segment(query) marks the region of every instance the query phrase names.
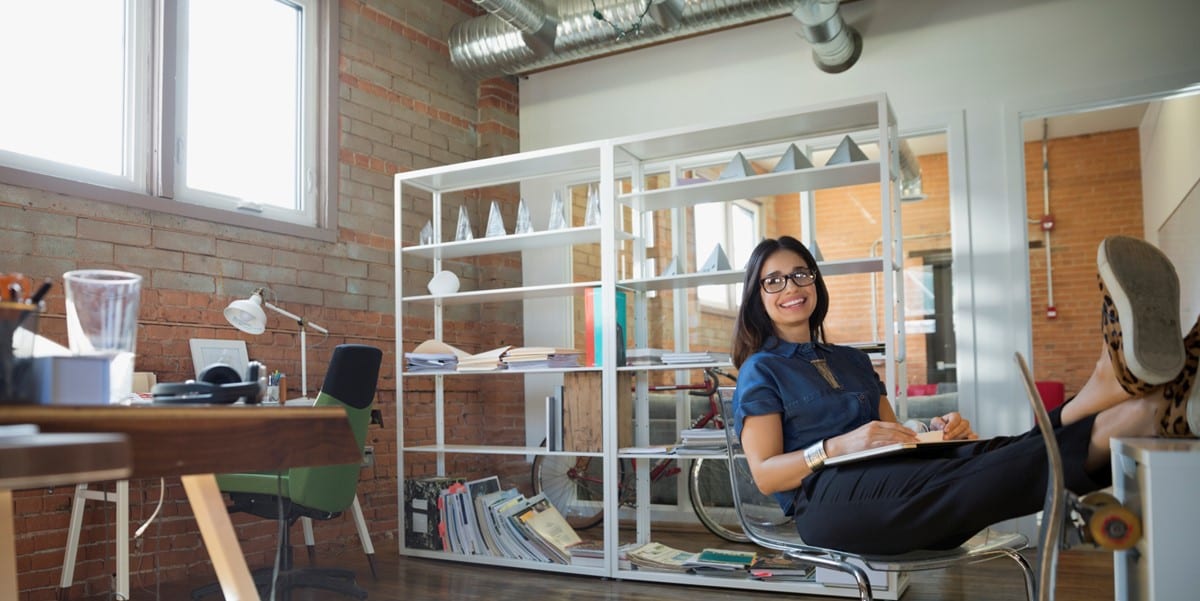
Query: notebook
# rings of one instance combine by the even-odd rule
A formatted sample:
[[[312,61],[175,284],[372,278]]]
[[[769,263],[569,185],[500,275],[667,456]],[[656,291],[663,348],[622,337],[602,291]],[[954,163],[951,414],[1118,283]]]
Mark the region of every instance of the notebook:
[[[925,448],[949,445],[953,446],[978,441],[976,440],[941,440],[942,431],[918,432],[918,442],[897,443],[856,452],[830,458],[825,461],[825,466],[832,466],[855,462],[878,457],[887,456],[920,448]]]

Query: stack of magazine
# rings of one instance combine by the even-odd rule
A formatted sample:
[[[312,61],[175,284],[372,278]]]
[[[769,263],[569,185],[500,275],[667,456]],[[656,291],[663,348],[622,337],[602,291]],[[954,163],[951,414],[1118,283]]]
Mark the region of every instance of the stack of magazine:
[[[718,453],[724,451],[727,443],[723,429],[709,428],[691,428],[680,431],[680,443],[674,447],[674,453],[682,455],[701,455]]]
[[[426,340],[420,344],[411,352],[405,353],[407,371],[412,372],[445,371],[456,371],[459,361],[471,355],[439,340]]]
[[[661,363],[669,365],[680,364],[728,363],[730,359],[729,353],[705,351],[698,351],[696,352],[677,352],[663,353],[661,356]]]
[[[524,369],[563,368],[579,366],[579,358],[581,351],[574,349],[568,349],[552,347],[514,347],[505,352],[501,359],[508,369],[519,370]]]
[[[486,555],[548,563],[571,563],[570,547],[581,542],[580,537],[542,493],[528,499],[515,488],[502,490],[496,475],[481,479],[452,485],[439,496],[438,507],[441,514],[440,533],[445,551],[466,555]]]

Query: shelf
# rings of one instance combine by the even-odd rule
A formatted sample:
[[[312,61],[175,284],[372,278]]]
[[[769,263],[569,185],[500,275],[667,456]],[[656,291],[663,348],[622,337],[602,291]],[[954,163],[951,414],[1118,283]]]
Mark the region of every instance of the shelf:
[[[489,158],[471,162],[467,164],[457,164],[399,173],[395,176],[398,185],[413,186],[430,191],[449,192],[518,182],[537,177],[578,172],[594,173],[600,160],[600,149],[605,145],[600,142],[590,142],[555,148]]]
[[[600,225],[503,236],[408,247],[402,249],[402,254],[431,259],[438,257],[446,259],[516,252],[581,244],[598,244],[601,240]]]
[[[632,206],[639,200],[644,201],[644,210],[660,210],[684,207],[703,203],[761,197],[878,182],[880,171],[880,161],[861,161],[827,167],[820,167],[700,183],[622,195],[617,198],[619,202]]]
[[[745,269],[730,270],[663,276],[645,279],[620,281],[620,286],[642,292],[657,290],[683,289],[706,285],[725,285],[743,283],[745,275]],[[879,256],[870,258],[840,260],[819,263],[819,268],[823,276],[830,276],[860,273],[876,273],[882,271],[884,261]]]
[[[831,103],[811,107],[798,113],[794,112],[770,115],[751,121],[732,121],[713,125],[683,127],[649,134],[642,134],[614,140],[615,146],[640,161],[649,162],[661,161],[665,159],[768,144],[775,142],[789,142],[870,129],[882,129],[880,121],[880,103],[885,100],[881,94],[845,102]]]
[[[608,576],[603,567],[582,566],[514,559],[489,555],[467,555],[442,551],[408,548],[404,550],[404,554],[411,556],[431,559],[444,560],[483,564],[490,566],[499,566],[524,569],[533,569],[602,577]]]
[[[581,294],[587,289],[598,287],[602,284],[598,281],[564,284],[470,291],[441,296],[427,295],[404,297],[399,300],[406,303],[415,303],[424,302],[429,303],[438,302],[444,306],[525,300],[539,298],[550,298],[571,296]]]
[[[733,286],[745,282],[745,268],[621,280],[629,264],[646,265],[651,241],[631,245],[633,225],[655,211],[671,212],[668,220],[654,214],[654,234],[687,223],[684,209],[704,203],[776,197],[804,208],[808,192],[862,184],[880,188],[877,199],[884,214],[899,218],[892,179],[887,158],[681,185],[663,189],[601,195],[601,216],[621,216],[610,224],[416,245],[414,224],[401,225],[411,217],[445,219],[445,193],[471,197],[484,188],[503,185],[508,198],[517,191],[543,198],[582,182],[599,183],[603,190],[620,190],[619,184],[634,175],[647,178],[722,165],[738,152],[756,161],[778,157],[790,144],[807,151],[834,147],[845,135],[861,141],[895,141],[895,121],[885,95],[878,94],[744,119],[733,119],[400,173],[395,176],[395,281],[409,278],[409,264],[447,260],[515,254],[522,274],[503,284],[463,282],[471,286],[513,286],[434,296],[418,285],[396,290],[396,340],[406,339],[405,325],[453,338],[501,344],[494,335],[476,331],[497,318],[482,317],[483,323],[444,323],[449,319],[468,319],[441,307],[545,299],[580,299],[588,289],[624,290],[633,303],[624,335],[644,346],[670,345],[669,336],[686,331],[691,306],[664,307],[662,320],[674,319],[672,331],[661,335],[639,330],[657,327],[647,309],[650,291],[690,290],[707,285]],[[730,360],[682,364],[614,365],[491,371],[406,371],[402,353],[397,353],[396,417],[397,477],[403,481],[406,463],[437,464],[437,474],[451,473],[462,458],[505,470],[532,457],[555,458],[546,464],[573,464],[569,457],[588,457],[604,475],[629,460],[727,459],[726,451],[705,450],[703,454],[621,452],[621,429],[606,426],[627,420],[630,405],[644,419],[648,408],[647,383],[661,379],[694,380],[699,369],[730,369]],[[723,575],[677,574],[623,569],[614,560],[623,518],[633,517],[639,541],[653,537],[651,523],[687,508],[679,504],[660,517],[641,486],[635,510],[617,505],[618,483],[605,479],[601,497],[608,513],[602,531],[608,555],[604,567],[552,564],[485,555],[464,555],[399,546],[402,555],[543,571],[713,587],[855,596],[857,590],[806,583],[770,583]],[[525,435],[534,438],[545,432],[537,416],[544,412],[546,393],[560,387],[601,440],[571,445],[589,452],[550,451],[545,447],[520,446],[537,440],[513,439],[514,445],[443,444],[447,441],[479,442],[473,437],[453,434],[465,395],[481,396],[496,386],[520,389],[510,413],[526,415]],[[527,338],[554,340],[580,316],[579,303],[527,302],[518,311]],[[819,263],[824,277],[883,272],[883,257],[859,257]],[[589,260],[586,271],[564,270],[579,245],[616,250]],[[587,330],[605,332],[609,341],[617,323],[616,311],[597,311]],[[432,432],[405,445],[406,416]],[[882,232],[886,252],[900,253],[892,232]],[[885,353],[887,370],[898,364],[902,349]],[[446,380],[439,376],[492,376],[493,380]],[[570,372],[586,372],[588,383],[571,384]],[[625,396],[631,372],[638,384],[632,396]],[[889,346],[897,344],[891,332],[903,322],[885,329]],[[885,278],[884,296],[895,286],[893,279]],[[636,430],[637,439],[647,439],[646,431]],[[671,373],[693,372],[677,379]],[[889,387],[895,375],[887,371]]]
[[[494,375],[541,374],[551,373],[594,372],[601,371],[602,367],[598,366],[580,366],[578,367],[523,369],[503,369],[488,371],[415,371],[405,371],[401,373],[401,378],[437,376],[461,376]]]
[[[470,445],[448,444],[446,445],[429,445],[407,446],[403,448],[403,452],[438,453],[484,454],[499,455],[555,455],[601,457],[603,453],[597,452],[578,452],[556,451],[552,452],[543,447],[503,447],[483,445]]]
[[[715,362],[711,363],[668,364],[631,365],[621,366],[616,368],[618,372],[657,371],[666,371],[689,370],[703,369],[713,367],[719,368],[728,367],[732,367],[731,363],[725,362]]]

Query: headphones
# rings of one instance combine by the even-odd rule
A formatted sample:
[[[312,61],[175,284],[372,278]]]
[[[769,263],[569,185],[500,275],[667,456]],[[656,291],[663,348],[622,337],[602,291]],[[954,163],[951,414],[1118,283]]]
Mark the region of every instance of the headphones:
[[[196,380],[190,380],[180,383],[157,383],[152,390],[153,402],[168,404],[231,404],[242,400],[246,404],[257,404],[262,400],[266,387],[265,369],[262,363],[252,360],[248,365],[245,381],[235,370],[227,364],[217,363],[203,369]]]

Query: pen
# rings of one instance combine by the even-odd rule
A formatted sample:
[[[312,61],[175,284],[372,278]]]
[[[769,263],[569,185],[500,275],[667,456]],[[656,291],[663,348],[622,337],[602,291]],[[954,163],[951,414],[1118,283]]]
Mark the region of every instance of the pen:
[[[31,304],[38,304],[44,297],[52,285],[52,278],[46,278],[41,285],[30,298],[26,301]]]

